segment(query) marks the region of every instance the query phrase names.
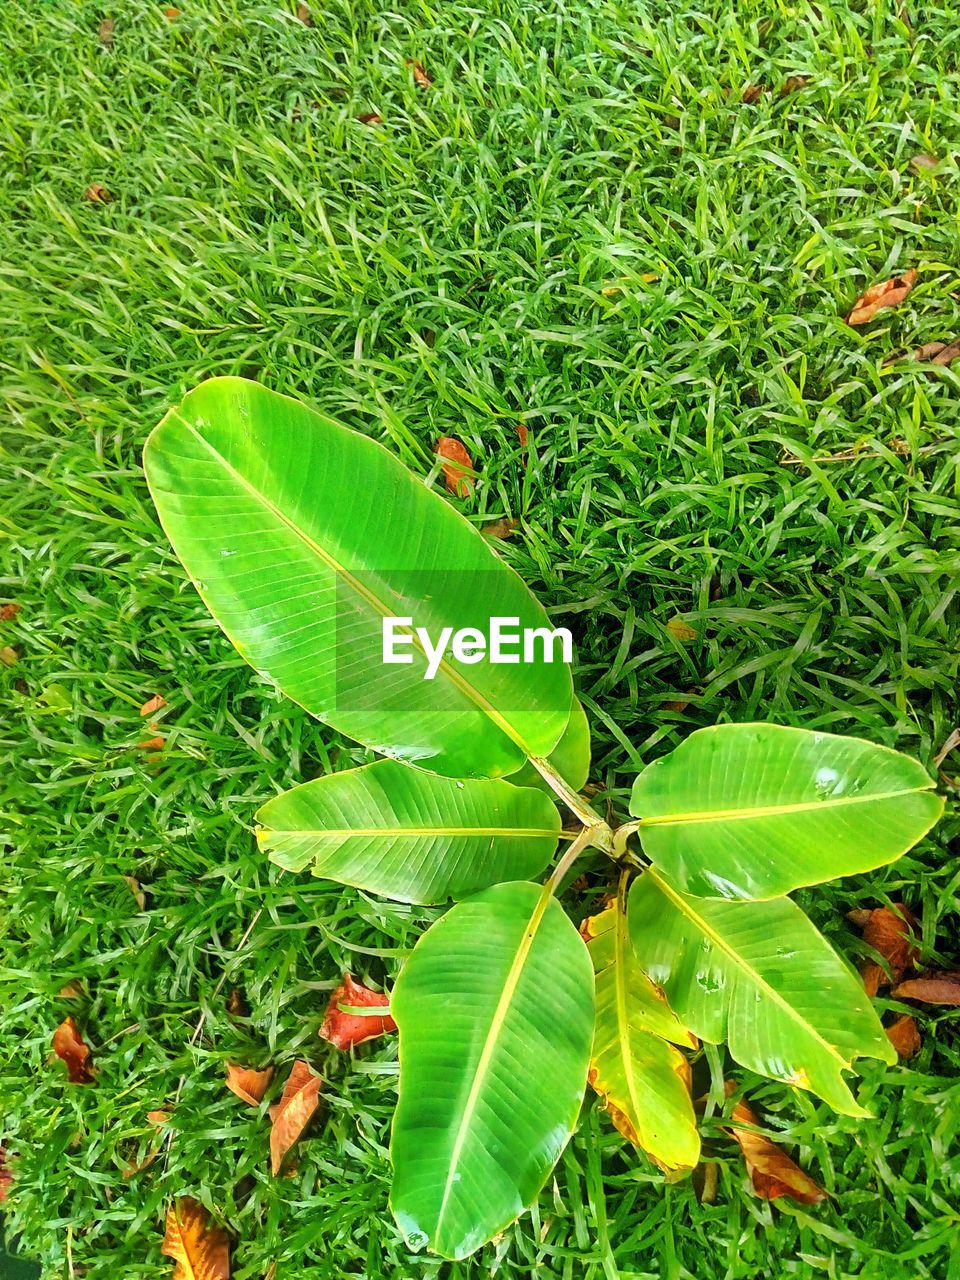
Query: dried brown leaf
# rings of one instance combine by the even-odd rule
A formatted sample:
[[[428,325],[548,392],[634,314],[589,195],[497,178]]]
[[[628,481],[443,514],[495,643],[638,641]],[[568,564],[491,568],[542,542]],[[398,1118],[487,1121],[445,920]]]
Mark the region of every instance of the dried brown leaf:
[[[889,968],[889,975],[883,965],[868,961],[861,971],[867,993],[871,996],[875,996],[880,987],[900,980],[905,972],[913,966],[918,954],[915,941],[916,921],[908,909],[898,902],[892,908],[882,907],[872,910],[863,928],[864,941],[882,956]]]
[[[11,666],[15,665],[19,658],[19,654],[16,648],[9,646],[4,646],[0,648],[0,660],[4,665]]]
[[[528,429],[525,424],[520,423],[516,425],[516,430],[518,435],[521,448],[524,449],[527,447],[528,439]]]
[[[485,535],[500,539],[508,539],[513,536],[520,523],[519,519],[508,517],[504,517],[482,527],[481,532]]]
[[[103,19],[100,24],[98,34],[99,42],[106,47],[112,44],[115,25],[114,19],[108,17]]]
[[[909,362],[926,363],[942,366],[947,366],[960,356],[960,339],[955,339],[948,343],[937,341],[933,341],[906,352],[897,352],[887,357],[884,361],[884,365]]]
[[[221,1227],[211,1224],[207,1210],[192,1197],[184,1197],[175,1201],[174,1205],[168,1210],[165,1235],[161,1252],[177,1263],[171,1280],[230,1280],[229,1238]]]
[[[802,75],[795,75],[787,78],[781,87],[780,92],[781,97],[787,96],[796,92],[802,89],[809,83],[810,77]]]
[[[273,1075],[273,1066],[260,1070],[244,1068],[228,1062],[227,1069],[226,1087],[251,1106],[259,1106]]]
[[[66,1064],[69,1082],[77,1084],[87,1084],[95,1082],[95,1074],[92,1064],[92,1052],[85,1042],[73,1017],[69,1015],[54,1032],[52,1043],[53,1052]]]
[[[172,1113],[165,1110],[152,1110],[147,1113],[146,1118],[149,1123],[157,1126],[161,1126],[169,1122],[172,1117]]]
[[[139,713],[141,717],[146,717],[153,714],[167,705],[166,701],[160,694],[154,694],[140,707]]]
[[[930,972],[901,983],[893,989],[892,994],[895,998],[915,1000],[926,1003],[955,1006],[960,1004],[960,971],[947,971],[945,972]]]
[[[404,64],[412,69],[413,77],[417,85],[421,88],[425,89],[430,87],[433,83],[432,79],[425,70],[421,62],[417,60],[406,58]]]
[[[666,628],[675,639],[681,643],[691,643],[699,638],[699,632],[678,616],[675,616],[666,623]]]
[[[897,1018],[895,1022],[885,1029],[887,1037],[896,1050],[899,1058],[903,1060],[915,1057],[923,1045],[915,1019],[909,1015],[904,1015]]]
[[[165,746],[165,739],[162,735],[157,735],[137,743],[137,748],[144,751],[159,751]]]
[[[903,302],[913,288],[917,278],[917,270],[911,269],[901,274],[871,287],[859,298],[846,318],[846,322],[853,327],[865,324],[872,320],[879,310],[896,306]]]
[[[298,20],[304,25],[312,28],[315,24],[310,10],[307,4],[303,3],[299,3],[297,7],[297,11],[296,15]]]
[[[756,103],[763,95],[767,90],[765,84],[759,84],[748,85],[744,90],[742,94],[741,101],[745,104],[750,105]]]
[[[130,890],[137,904],[141,911],[146,910],[146,895],[139,881],[134,877],[130,875],[124,875],[123,878]]]
[[[271,1155],[271,1171],[275,1177],[279,1174],[285,1158],[309,1123],[318,1105],[321,1080],[305,1061],[299,1060],[294,1064],[279,1102],[270,1108],[272,1124],[270,1143]]]
[[[474,482],[471,473],[473,469],[472,459],[461,441],[455,437],[441,436],[435,448],[435,454],[443,460],[442,468],[447,490],[459,497],[467,497],[472,491]]]
[[[124,1167],[121,1175],[124,1180],[128,1181],[137,1174],[150,1167],[157,1158],[162,1149],[162,1144],[149,1150],[142,1160],[128,1162]]]
[[[21,610],[20,604],[13,602],[6,602],[0,606],[0,622],[4,622],[12,620]]]
[[[243,992],[239,988],[233,987],[229,993],[226,1002],[226,1008],[229,1015],[233,1017],[245,1017],[249,1015],[250,1010]]]
[[[80,981],[74,980],[64,985],[57,993],[58,998],[69,999],[80,999],[84,997],[85,993],[83,985]]]
[[[0,1203],[6,1202],[13,1179],[13,1175],[11,1167],[11,1158],[6,1148],[0,1146]]]
[[[921,153],[911,158],[910,165],[916,173],[928,173],[937,169],[941,162],[939,158],[933,155],[926,153]]]
[[[934,758],[934,766],[939,769],[948,755],[952,753],[960,744],[960,728],[955,728],[948,736],[942,747]]]
[[[378,126],[383,124],[383,117],[377,112],[370,112],[358,117],[360,123],[369,126]]]
[[[169,21],[175,21],[181,14],[181,9],[172,6],[163,8],[163,16]]]
[[[771,1200],[785,1196],[805,1204],[815,1204],[827,1198],[827,1194],[771,1139],[761,1134],[751,1132],[739,1126],[747,1125],[759,1128],[761,1124],[754,1112],[743,1100],[735,1104],[731,1116],[732,1125],[725,1126],[741,1147],[755,1194],[761,1198]],[[726,1085],[728,1097],[736,1086],[729,1080]]]
[[[389,997],[369,989],[354,980],[350,974],[345,974],[342,983],[334,992],[329,1002],[319,1034],[340,1050],[344,1050],[367,1040],[396,1030],[396,1024],[389,1013],[382,1016],[370,1015],[355,1015],[344,1011],[340,1006],[373,1008],[389,1006]]]
[[[105,204],[111,202],[113,198],[108,189],[102,184],[98,182],[94,182],[87,187],[84,193],[84,198],[91,203],[100,203]]]

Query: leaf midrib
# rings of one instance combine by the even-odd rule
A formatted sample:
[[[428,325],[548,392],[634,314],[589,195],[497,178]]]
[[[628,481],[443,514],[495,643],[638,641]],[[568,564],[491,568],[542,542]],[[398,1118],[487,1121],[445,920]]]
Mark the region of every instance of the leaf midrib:
[[[456,1133],[436,1222],[435,1238],[440,1239],[443,1220],[455,1179],[459,1162],[496,1047],[500,1032],[505,1021],[533,943],[552,897],[553,885],[549,880],[543,887],[526,926],[506,979],[478,1060],[473,1080]]]
[[[652,869],[648,868],[645,874],[650,875],[664,895],[669,899],[708,937],[759,987],[799,1026],[826,1050],[830,1056],[844,1067],[850,1069],[852,1064],[809,1023],[736,951],[726,941],[706,920],[690,907],[687,901]]]
[[[203,446],[234,480],[281,523],[285,526],[346,582],[382,617],[394,617],[388,606],[358,580],[325,549],[272,502],[239,471],[178,411],[177,419]],[[437,668],[512,741],[529,757],[530,752],[517,731],[475,687],[445,659],[441,658]],[[414,646],[426,657],[414,630],[409,632]]]
[[[317,830],[261,827],[268,836],[308,837],[312,839],[380,836],[389,837],[472,836],[483,837],[487,836],[527,838],[536,837],[558,837],[556,829],[477,827],[443,827],[361,828],[339,829],[328,828]]]
[[[771,817],[865,803],[880,802],[905,796],[922,794],[935,785],[931,779],[928,787],[918,787],[889,792],[830,798],[786,804],[715,810],[695,811],[687,813],[657,815],[640,818],[640,826],[690,824],[747,820],[757,818]]]

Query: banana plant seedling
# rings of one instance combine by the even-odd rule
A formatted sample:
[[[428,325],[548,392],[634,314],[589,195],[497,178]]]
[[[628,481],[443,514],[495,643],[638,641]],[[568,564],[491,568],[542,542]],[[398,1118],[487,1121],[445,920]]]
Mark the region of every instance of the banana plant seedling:
[[[727,724],[695,731],[672,752],[645,767],[633,784],[629,821],[614,829],[582,796],[590,765],[590,731],[565,661],[549,661],[545,645],[527,662],[497,662],[479,650],[428,656],[417,635],[480,631],[496,616],[535,634],[550,628],[544,608],[469,522],[379,443],[297,402],[244,379],[216,378],[197,386],[156,428],[145,447],[146,475],[164,530],[208,609],[246,661],[309,712],[384,758],[308,782],[265,802],[258,814],[260,846],[276,864],[407,903],[452,905],[420,938],[395,981],[390,1010],[399,1028],[399,1094],[391,1139],[393,1213],[409,1245],[461,1260],[504,1229],[534,1202],[576,1126],[589,1077],[623,1136],[673,1176],[692,1169],[700,1154],[687,1051],[723,1042],[739,1064],[821,1098],[846,1116],[866,1116],[846,1077],[857,1058],[897,1059],[861,983],[789,895],[795,889],[890,864],[931,829],[943,807],[920,763],[869,741],[771,724]],[[579,932],[557,898],[572,865],[589,849],[618,863],[617,893]],[[383,619],[411,636],[403,661],[385,662]]]

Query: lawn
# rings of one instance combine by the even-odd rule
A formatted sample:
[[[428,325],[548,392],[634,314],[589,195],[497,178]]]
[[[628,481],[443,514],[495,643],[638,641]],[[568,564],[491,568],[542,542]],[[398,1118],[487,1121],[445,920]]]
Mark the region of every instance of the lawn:
[[[753,1077],[708,1048],[694,1083],[717,1098],[732,1073],[786,1147],[832,1196],[815,1208],[754,1198],[738,1152],[711,1112],[703,1131],[720,1176],[712,1204],[626,1148],[594,1101],[533,1213],[466,1264],[409,1253],[387,1211],[389,1126],[396,1089],[396,1037],[342,1055],[316,1037],[326,1003],[344,970],[385,988],[434,911],[388,903],[305,876],[281,876],[254,848],[252,813],[277,790],[369,757],[305,714],[244,665],[207,614],[160,531],[139,464],[145,435],[186,389],[211,374],[242,374],[306,399],[383,442],[439,487],[432,446],[445,433],[465,442],[481,476],[472,497],[450,500],[481,526],[508,515],[521,525],[499,548],[577,640],[576,682],[593,724],[595,804],[623,815],[635,772],[701,725],[758,718],[864,736],[931,761],[957,723],[960,543],[959,369],[884,359],[960,332],[960,18],[946,2],[702,0],[700,8],[613,0],[313,4],[314,26],[284,0],[180,0],[181,13],[141,0],[51,2],[0,7],[0,597],[21,607],[0,625],[1,723],[0,1140],[16,1157],[5,1223],[50,1279],[154,1280],[173,1271],[159,1249],[171,1197],[196,1195],[232,1232],[235,1277],[400,1279],[552,1276],[572,1280],[960,1277],[960,1021],[948,1008],[919,1011],[924,1048],[910,1067],[863,1063],[871,1121],[840,1118],[811,1096]],[[799,896],[819,926],[853,963],[864,951],[849,909],[904,900],[922,920],[923,955],[939,968],[960,968],[956,790],[938,831],[895,866]],[[286,1069],[303,1056],[325,1077],[322,1110],[288,1179],[269,1176],[269,1123],[223,1088],[226,1060]],[[95,1050],[96,1086],[70,1086],[49,1053],[53,1028],[72,1012]],[[913,267],[919,279],[905,303],[855,330],[842,319],[866,287]],[[157,1142],[147,1111],[173,1109],[172,1139],[150,1166],[130,1174]],[[140,705],[158,693],[163,751],[147,752]],[[606,883],[602,869],[582,894],[585,915]]]

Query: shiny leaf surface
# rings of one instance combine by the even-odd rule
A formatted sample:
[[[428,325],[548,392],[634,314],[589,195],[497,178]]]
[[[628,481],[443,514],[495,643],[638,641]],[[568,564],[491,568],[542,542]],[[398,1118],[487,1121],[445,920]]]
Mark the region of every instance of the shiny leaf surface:
[[[669,1041],[695,1048],[697,1043],[675,1016],[661,993],[640,969],[630,943],[625,912],[618,904],[584,922],[580,931],[586,939],[596,975],[596,1020],[589,1079],[620,1133],[667,1171],[693,1169],[699,1157],[700,1145],[690,1094],[690,1068],[685,1057]]]
[[[398,1223],[412,1246],[427,1245],[447,1258],[464,1258],[513,1221],[537,1196],[570,1136],[585,1088],[594,1022],[593,972],[586,947],[560,906],[538,885],[520,882],[496,886],[455,906],[419,940],[392,993],[391,1008],[400,1030],[400,1088],[391,1147],[394,1175],[391,1204]]]
[[[364,767],[316,779],[272,799],[257,813],[259,843],[277,865],[294,872],[309,867],[313,874],[406,902],[433,903],[463,897],[500,881],[538,876],[559,843],[560,818],[554,803],[543,792],[501,780],[451,780],[386,759]]]
[[[629,928],[636,956],[644,972],[663,989],[681,1021],[697,1036],[713,1044],[726,1040],[733,1058],[747,1068],[816,1093],[841,1113],[865,1116],[842,1077],[857,1057],[870,1056],[892,1063],[896,1056],[859,981],[794,902],[785,898],[756,902],[695,898],[684,894],[652,870],[635,880],[629,899]]]
[[[443,628],[489,630],[491,617],[517,619],[517,628],[550,628],[546,614],[518,576],[496,555],[472,526],[377,443],[295,401],[242,378],[218,378],[202,383],[165,417],[147,442],[144,459],[148,482],[166,533],[211,613],[244,658],[308,711],[369,747],[451,776],[498,776],[518,770],[528,755],[547,756],[557,744],[568,720],[572,696],[570,671],[562,662],[500,663],[459,661],[448,653],[431,680],[422,644],[409,650],[410,665],[384,663],[383,618],[409,617],[437,643]]]
[[[696,731],[673,752],[647,767],[634,782],[629,810],[641,820],[639,837],[652,862],[685,892],[706,896],[760,899],[779,897],[798,887],[876,868],[897,859],[932,827],[943,811],[943,800],[932,791],[933,781],[916,760],[863,740],[763,724],[723,725]]]

